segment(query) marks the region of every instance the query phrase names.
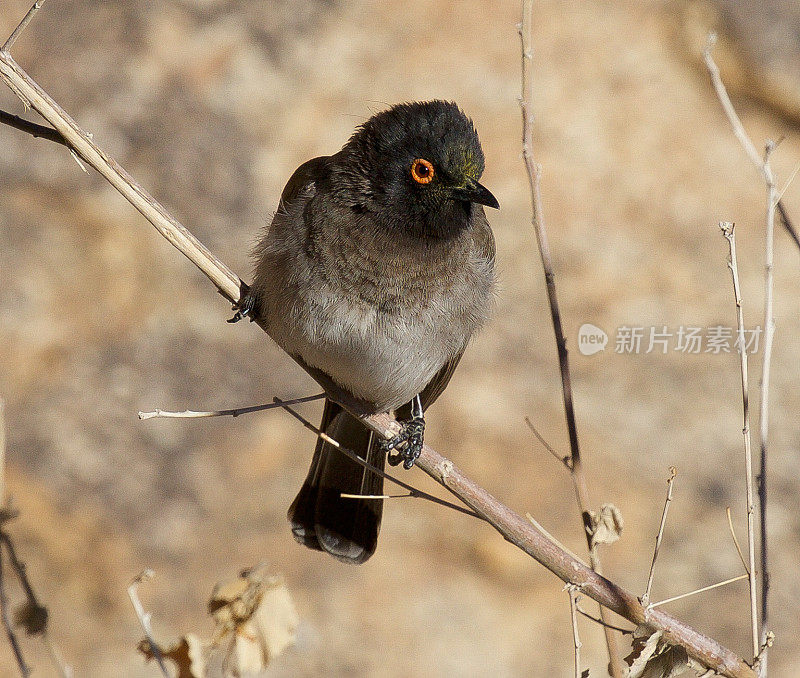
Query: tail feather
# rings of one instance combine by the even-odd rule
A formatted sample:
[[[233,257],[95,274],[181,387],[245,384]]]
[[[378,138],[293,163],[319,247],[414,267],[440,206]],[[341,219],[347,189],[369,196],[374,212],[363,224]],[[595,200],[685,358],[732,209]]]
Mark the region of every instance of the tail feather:
[[[302,488],[287,512],[295,539],[309,548],[325,551],[345,562],[357,564],[366,561],[376,549],[383,507],[383,499],[361,499],[343,498],[341,494],[381,495],[383,490],[383,478],[368,470],[319,438],[308,475]],[[385,456],[381,451],[372,433],[359,421],[330,400],[326,400],[321,429],[343,446],[356,453],[377,468],[383,469]]]

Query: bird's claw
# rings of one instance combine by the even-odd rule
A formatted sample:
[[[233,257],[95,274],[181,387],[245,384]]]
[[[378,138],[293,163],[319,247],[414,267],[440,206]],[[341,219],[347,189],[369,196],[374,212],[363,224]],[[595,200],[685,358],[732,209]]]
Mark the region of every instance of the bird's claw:
[[[235,306],[236,310],[235,315],[226,321],[229,323],[235,323],[248,316],[252,322],[254,320],[253,313],[256,303],[255,297],[248,292],[247,294],[240,299],[239,303]]]
[[[425,422],[423,416],[415,416],[408,420],[401,422],[401,431],[391,439],[382,442],[382,449],[388,453],[387,460],[391,466],[397,466],[402,462],[405,469],[411,469],[422,451],[424,436]]]

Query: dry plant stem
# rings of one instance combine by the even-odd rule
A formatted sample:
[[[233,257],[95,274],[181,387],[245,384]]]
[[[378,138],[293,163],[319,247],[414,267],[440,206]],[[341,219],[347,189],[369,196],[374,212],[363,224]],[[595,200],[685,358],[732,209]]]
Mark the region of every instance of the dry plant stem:
[[[525,417],[526,424],[539,441],[545,448],[549,452],[569,470],[571,470],[570,460],[570,456],[563,456],[556,451],[543,437],[534,426],[529,417]]]
[[[762,159],[746,132],[734,108],[712,56],[711,51],[716,41],[716,34],[710,33],[708,39],[704,59],[717,95],[736,136],[749,158],[763,176],[767,191],[767,207],[765,245],[764,351],[760,387],[760,409],[759,413],[760,453],[758,478],[760,543],[762,644],[766,647],[760,656],[759,671],[761,676],[766,675],[767,657],[766,633],[768,633],[768,610],[769,578],[766,517],[767,513],[767,465],[769,414],[768,405],[772,350],[775,327],[773,304],[774,270],[774,233],[775,211],[777,207],[784,225],[799,245],[800,239],[789,221],[788,215],[776,192],[776,184],[769,160],[773,144],[768,143]]]
[[[600,619],[582,610],[578,605],[577,612],[586,618],[595,623],[602,626],[608,626],[612,629],[617,631],[623,634],[628,635],[633,633],[633,629],[627,629],[617,626],[612,625],[608,625]]]
[[[13,651],[19,669],[22,676],[26,677],[30,675],[30,671],[24,659],[21,648],[15,635],[9,613],[9,606],[5,586],[4,575],[2,542],[0,542],[0,617],[8,639]],[[0,505],[5,506],[4,476],[5,472],[5,449],[6,445],[5,428],[4,402],[0,397]],[[1,524],[0,526],[0,535],[3,535]]]
[[[23,131],[37,138],[44,138],[68,147],[69,146],[61,135],[57,131],[50,127],[44,126],[31,122],[2,110],[0,110],[0,122],[6,125]]]
[[[522,54],[522,94],[520,100],[523,127],[522,142],[523,157],[528,177],[532,204],[532,222],[545,275],[546,286],[559,359],[564,407],[570,443],[570,459],[569,468],[587,540],[592,568],[599,573],[602,569],[598,551],[591,543],[588,487],[582,464],[575,417],[567,347],[562,325],[555,284],[555,276],[544,221],[540,185],[541,166],[533,158],[533,115],[532,108],[533,94],[531,33],[532,27],[533,0],[522,0],[522,21],[519,28]],[[609,656],[609,670],[612,678],[622,678],[625,672],[617,637],[609,627],[603,627]],[[603,621],[608,622],[608,612],[600,607],[600,614]]]
[[[748,363],[745,341],[742,302],[739,284],[735,235],[735,224],[727,222],[720,222],[719,226],[729,245],[729,259],[728,264],[732,277],[737,316],[738,338],[743,408],[743,427],[742,431],[744,440],[748,538],[748,574],[750,590],[751,623],[754,661],[758,656],[760,648],[758,626],[757,595],[757,585],[755,573],[755,550],[754,535],[755,531],[751,443],[750,438]]]
[[[11,537],[0,529],[0,544],[5,546],[10,563],[25,593],[28,605],[30,609],[46,611],[39,601],[28,578],[25,565],[18,556]],[[53,664],[61,678],[71,678],[72,670],[64,661],[55,644],[50,637],[47,622],[41,630],[41,635],[50,655]]]
[[[2,617],[2,623],[11,646],[21,675],[26,678],[30,675],[30,670],[25,661],[17,638],[13,630],[12,622],[9,613],[9,606],[5,588],[3,564],[2,551],[0,549],[0,617]]]
[[[749,575],[749,569],[741,548],[734,529],[730,507],[726,507],[726,511],[729,528],[732,538],[738,554],[742,563],[744,569]]]
[[[672,494],[673,484],[677,474],[676,468],[673,465],[670,469],[670,476],[668,480],[668,489],[660,524],[656,540],[645,593],[641,599],[644,606],[648,606],[654,575],[654,570],[658,555],[666,523],[669,506],[672,500]]]
[[[534,526],[538,530],[558,548],[564,551],[577,561],[581,563],[584,567],[589,567],[583,560],[565,546],[547,531],[545,527],[538,522],[531,514],[526,512],[526,517]]]
[[[582,646],[579,636],[577,620],[577,597],[579,588],[569,584],[566,586],[569,596],[571,622],[573,633],[574,657],[574,674],[575,678],[581,678],[581,669],[580,650]]]
[[[776,204],[776,207],[781,218],[781,222],[792,238],[797,246],[800,248],[800,236],[794,228],[782,200],[779,199]]]
[[[2,47],[2,51],[8,51],[10,49],[44,3],[46,0],[37,0],[29,10],[23,19]]]
[[[215,284],[222,295],[233,303],[239,299],[242,282],[184,227],[173,217],[119,165],[96,145],[88,134],[20,68],[8,52],[0,51],[0,76],[23,101],[42,115],[64,139],[69,147],[110,182],[131,204],[151,222],[162,235],[186,256]]]
[[[159,666],[164,678],[170,678],[170,675],[165,665],[164,660],[159,647],[154,639],[150,622],[151,615],[145,611],[138,596],[138,586],[139,584],[152,578],[154,574],[152,570],[148,569],[141,573],[132,581],[128,587],[128,594],[153,655]]]
[[[28,578],[24,563],[18,557],[11,538],[4,530],[4,522],[17,515],[6,498],[4,480],[5,475],[6,439],[4,401],[0,397],[0,615],[20,670],[23,676],[28,675],[29,669],[25,663],[8,614],[8,602],[6,597],[3,564],[3,545],[8,556],[9,562],[24,590],[29,606],[33,609],[42,609]],[[46,623],[41,633],[55,667],[62,678],[70,678],[72,674],[71,669],[66,665],[57,648],[50,638]]]
[[[42,610],[46,615],[46,611],[40,603],[33,589],[27,574],[25,565],[18,556],[11,537],[0,528],[0,545],[5,547],[10,564],[24,590],[29,608],[35,610]],[[72,674],[71,669],[64,661],[55,645],[50,638],[47,622],[41,630],[45,644],[49,652],[54,666],[62,678],[69,678]],[[2,552],[0,549],[0,557]]]
[[[685,647],[689,655],[699,662],[730,678],[755,678],[754,672],[740,657],[714,640],[660,610],[647,611],[635,596],[587,567],[555,545],[522,516],[500,502],[487,491],[468,478],[453,463],[425,445],[415,465],[431,476],[487,521],[510,542],[524,551],[565,582],[581,585],[583,593],[637,625],[643,624],[654,630],[662,630],[666,641]],[[6,53],[0,52],[0,75],[14,91],[18,92],[57,129],[69,132],[68,145],[72,146],[70,139],[76,138],[83,147],[89,146],[85,159],[105,176],[112,174],[124,184],[128,174],[114,169],[119,166],[105,155],[75,124]],[[171,216],[164,217],[154,200],[141,198],[141,188],[128,188],[119,191],[135,199],[137,209],[163,233],[171,243],[192,260],[200,259],[198,266],[234,304],[238,301],[241,282],[233,273],[203,247],[195,247],[196,240],[184,231]],[[399,431],[399,425],[388,413],[368,416],[364,409],[340,393],[335,398],[353,414],[362,418],[365,424],[384,437],[391,437]]]
[[[767,654],[769,645],[766,641],[766,634],[769,630],[768,623],[768,599],[770,574],[768,566],[767,503],[767,460],[769,425],[769,395],[772,354],[775,328],[773,296],[774,292],[774,235],[775,209],[778,202],[776,195],[776,186],[769,159],[773,146],[768,142],[765,152],[764,161],[764,172],[767,191],[767,204],[765,250],[764,348],[760,386],[759,417],[759,429],[760,445],[758,482],[760,542],[761,588],[761,641],[763,648],[759,654],[759,673],[763,678],[767,672]]]
[[[74,674],[72,667],[67,664],[66,663],[57,646],[52,641],[47,631],[44,632],[43,638],[52,662],[55,667],[57,668],[60,678],[73,678]]]
[[[6,548],[10,562],[23,588],[29,604],[35,608],[42,608],[32,587],[28,578],[25,565],[18,557],[12,541],[9,535],[0,530],[0,541]]]
[[[315,401],[324,398],[325,393],[304,397],[273,403],[234,409],[211,411],[195,411],[189,410],[178,412],[163,411],[159,409],[149,412],[138,412],[138,417],[141,421],[153,418],[204,418],[222,416],[229,416],[236,417],[248,413],[280,408],[287,404],[291,405]]]
[[[437,504],[480,519],[485,519],[475,512],[417,489],[407,483],[396,478],[368,462],[353,451],[344,447],[337,441],[315,426],[291,407],[289,402],[274,398],[275,404],[282,408],[320,438],[360,465],[383,478],[409,491],[410,495],[402,495],[425,499]],[[352,495],[342,494],[343,497],[358,498],[364,498],[366,495]],[[375,495],[374,498],[394,498],[384,495]]]
[[[748,578],[749,574],[743,574],[735,577],[682,594],[660,601],[653,603],[648,606],[648,610],[651,610],[657,607],[702,593]]]
[[[415,498],[420,496],[418,494],[409,492],[408,494],[388,495],[384,494],[378,495],[367,495],[359,494],[341,493],[339,494],[340,498],[359,499],[376,499],[385,500],[405,498]],[[476,514],[475,517],[479,517]]]

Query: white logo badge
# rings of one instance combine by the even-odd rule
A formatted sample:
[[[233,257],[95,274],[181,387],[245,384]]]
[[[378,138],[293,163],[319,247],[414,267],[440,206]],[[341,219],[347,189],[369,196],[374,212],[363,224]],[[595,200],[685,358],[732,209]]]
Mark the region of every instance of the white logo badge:
[[[590,323],[585,323],[579,328],[578,335],[578,348],[581,354],[588,356],[604,350],[608,341],[608,335],[601,329]]]

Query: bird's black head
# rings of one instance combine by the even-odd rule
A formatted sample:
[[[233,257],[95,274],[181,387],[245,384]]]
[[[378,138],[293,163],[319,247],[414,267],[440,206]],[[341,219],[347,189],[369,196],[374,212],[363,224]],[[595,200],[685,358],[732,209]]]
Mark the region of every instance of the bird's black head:
[[[375,115],[359,127],[340,153],[334,156],[334,190],[356,211],[367,212],[389,228],[402,230],[413,235],[442,238],[455,234],[469,225],[475,205],[500,207],[493,195],[479,183],[484,167],[484,156],[473,123],[453,102],[435,101],[400,104]]]

